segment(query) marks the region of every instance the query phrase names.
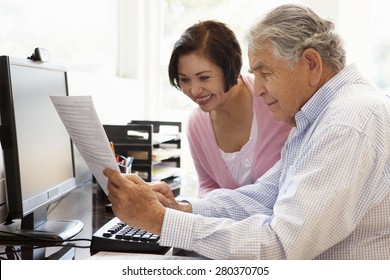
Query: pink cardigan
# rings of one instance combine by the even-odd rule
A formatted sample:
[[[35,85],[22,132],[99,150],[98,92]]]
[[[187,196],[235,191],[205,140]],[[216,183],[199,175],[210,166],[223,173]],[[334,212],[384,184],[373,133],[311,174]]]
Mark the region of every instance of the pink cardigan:
[[[203,197],[207,193],[214,189],[223,188],[234,189],[240,187],[237,182],[231,175],[226,167],[217,145],[209,114],[204,112],[197,106],[189,117],[187,125],[187,134],[191,153],[198,177],[199,183],[199,197]],[[254,158],[254,163],[251,169],[251,182],[253,183],[280,159],[280,152],[290,131],[291,127],[284,123],[275,121],[271,113],[263,102],[261,98],[254,96],[254,76],[249,74],[244,74],[242,77],[250,92],[252,94],[254,109],[258,118],[258,124],[257,147]]]

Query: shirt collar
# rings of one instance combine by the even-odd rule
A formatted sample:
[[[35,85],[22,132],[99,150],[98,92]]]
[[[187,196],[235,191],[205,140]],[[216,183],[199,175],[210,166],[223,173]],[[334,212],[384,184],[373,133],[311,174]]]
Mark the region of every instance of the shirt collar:
[[[306,103],[296,115],[295,119],[298,131],[304,131],[308,125],[316,120],[321,112],[326,109],[331,101],[334,97],[334,93],[338,91],[341,87],[351,80],[355,80],[362,77],[361,76],[355,64],[351,64],[343,69],[323,85]]]

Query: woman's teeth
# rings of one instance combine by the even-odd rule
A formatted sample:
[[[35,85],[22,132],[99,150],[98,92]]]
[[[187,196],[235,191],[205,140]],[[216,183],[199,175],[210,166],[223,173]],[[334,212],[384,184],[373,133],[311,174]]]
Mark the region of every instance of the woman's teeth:
[[[211,95],[210,95],[200,98],[195,99],[198,101],[196,102],[202,102],[206,101],[211,98]]]

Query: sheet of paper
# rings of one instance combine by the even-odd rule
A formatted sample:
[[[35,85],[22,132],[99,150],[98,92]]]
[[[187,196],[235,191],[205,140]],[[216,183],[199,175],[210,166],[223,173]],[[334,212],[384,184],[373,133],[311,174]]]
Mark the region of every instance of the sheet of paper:
[[[105,168],[110,168],[120,172],[119,167],[116,161],[104,129],[97,115],[91,96],[51,96],[51,99],[57,111],[73,142],[77,148],[99,184],[107,195],[107,183],[108,179],[102,173]]]

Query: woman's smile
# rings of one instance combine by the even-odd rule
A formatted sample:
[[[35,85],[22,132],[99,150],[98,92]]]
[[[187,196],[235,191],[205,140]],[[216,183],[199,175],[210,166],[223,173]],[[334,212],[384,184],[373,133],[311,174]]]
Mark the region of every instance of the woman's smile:
[[[212,94],[209,95],[195,98],[196,102],[200,105],[204,105],[208,103],[212,96]]]

